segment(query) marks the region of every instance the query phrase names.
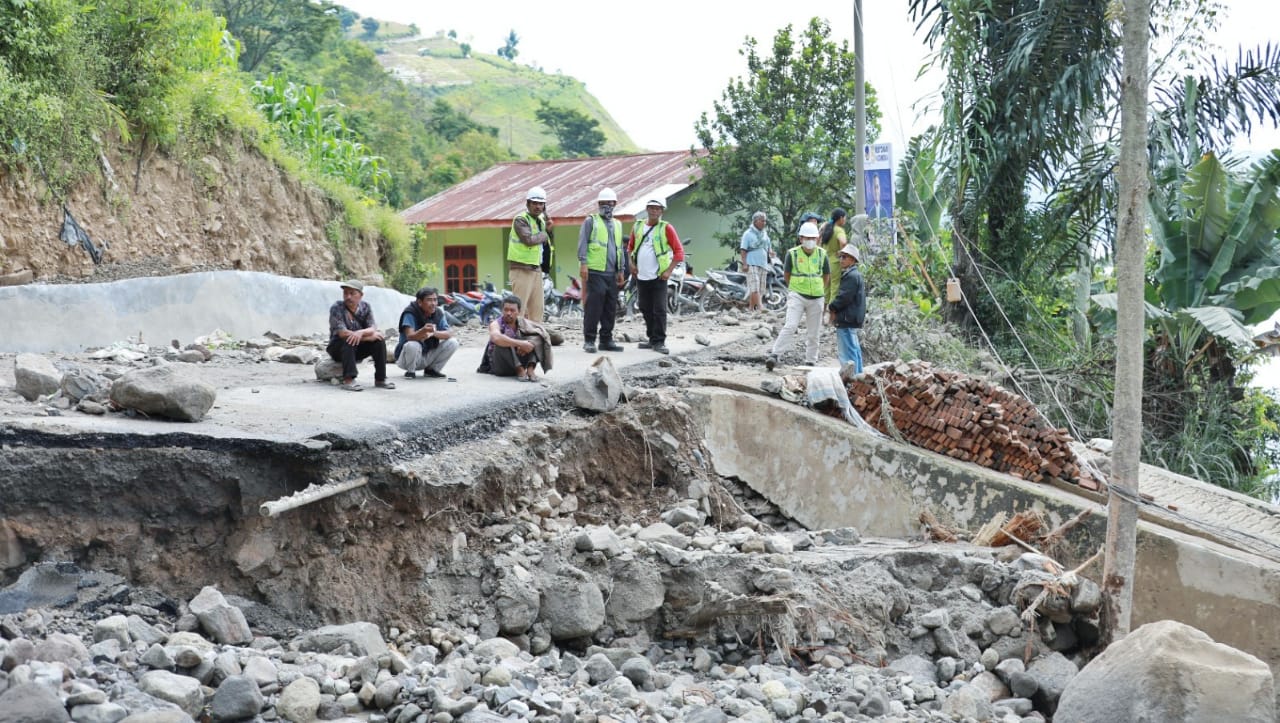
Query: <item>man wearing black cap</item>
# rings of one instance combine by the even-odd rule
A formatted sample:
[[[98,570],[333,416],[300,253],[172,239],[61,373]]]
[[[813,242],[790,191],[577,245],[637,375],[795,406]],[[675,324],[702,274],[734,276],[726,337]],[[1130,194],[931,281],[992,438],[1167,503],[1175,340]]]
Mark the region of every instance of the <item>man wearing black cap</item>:
[[[386,379],[387,352],[383,334],[377,328],[371,307],[363,299],[363,283],[353,279],[341,283],[343,299],[331,305],[329,316],[330,339],[327,350],[331,358],[343,364],[343,376],[341,388],[350,391],[362,391],[363,387],[355,381],[357,374],[357,363],[367,357],[372,357],[375,365],[375,387],[393,389],[395,385]]]

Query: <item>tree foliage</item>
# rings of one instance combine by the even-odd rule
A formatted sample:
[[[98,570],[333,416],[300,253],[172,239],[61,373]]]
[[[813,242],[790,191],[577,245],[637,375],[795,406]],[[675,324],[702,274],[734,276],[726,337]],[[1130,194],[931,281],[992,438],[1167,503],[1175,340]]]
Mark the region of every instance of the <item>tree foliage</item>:
[[[510,61],[514,61],[518,54],[516,47],[519,41],[519,39],[514,29],[512,29],[504,42],[504,45],[496,51],[497,55]]]
[[[696,160],[704,172],[694,202],[701,207],[727,215],[746,216],[757,210],[766,210],[787,229],[792,229],[803,210],[851,204],[856,185],[855,108],[855,60],[846,43],[829,41],[830,30],[825,20],[815,18],[796,36],[790,24],[776,33],[772,45],[762,51],[755,39],[748,38],[741,52],[746,58],[747,74],[731,81],[710,115],[704,113],[694,127],[703,153]],[[866,86],[867,138],[878,137],[880,113],[873,88]]]
[[[536,112],[537,120],[544,124],[552,134],[556,136],[560,149],[566,157],[582,156],[589,157],[599,155],[606,139],[604,133],[599,130],[599,122],[581,112],[568,108],[556,107],[543,100]]]
[[[203,5],[226,20],[226,28],[241,44],[239,60],[241,69],[250,72],[256,71],[265,64],[269,67],[279,67],[270,60],[281,53],[292,51],[303,57],[315,53],[345,28],[353,24],[358,16],[348,11],[341,11],[328,0],[202,0]]]

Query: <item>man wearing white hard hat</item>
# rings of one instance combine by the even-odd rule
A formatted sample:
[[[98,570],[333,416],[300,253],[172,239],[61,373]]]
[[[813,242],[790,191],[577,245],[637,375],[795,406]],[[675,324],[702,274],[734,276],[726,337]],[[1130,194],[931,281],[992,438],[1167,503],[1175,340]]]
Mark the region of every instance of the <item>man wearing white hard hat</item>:
[[[766,368],[771,370],[778,364],[778,356],[788,350],[792,345],[802,317],[806,326],[806,363],[812,366],[818,363],[819,339],[822,313],[825,305],[825,290],[830,281],[830,265],[826,251],[818,246],[819,231],[815,223],[805,222],[798,230],[800,244],[791,248],[786,254],[784,264],[784,279],[788,289],[785,324],[766,359]]]
[[[547,198],[545,190],[539,186],[535,186],[526,193],[526,210],[514,216],[509,237],[507,254],[509,279],[513,293],[524,300],[524,316],[537,323],[543,322],[543,271],[549,272],[552,267],[551,220],[545,212]]]
[[[667,323],[667,281],[678,264],[683,263],[684,251],[675,228],[661,217],[665,209],[665,198],[655,197],[646,202],[646,220],[637,219],[628,242],[628,252],[631,275],[637,279],[637,305],[646,323],[647,340],[638,344],[641,349],[650,349],[661,354],[670,353],[665,344]]]
[[[603,188],[597,196],[598,212],[586,217],[580,231],[578,253],[584,298],[584,351],[596,354],[598,334],[600,351],[620,352],[625,350],[612,339],[620,288],[624,286],[628,270],[625,243],[621,222],[613,218],[613,211],[617,203],[617,195],[611,188]]]
[[[859,269],[860,253],[856,246],[847,243],[838,253],[838,262],[842,271],[838,290],[829,306],[831,321],[835,327],[839,362],[843,368],[845,364],[853,364],[855,373],[861,373],[863,364],[862,355],[857,330],[863,327],[866,305],[865,286]]]

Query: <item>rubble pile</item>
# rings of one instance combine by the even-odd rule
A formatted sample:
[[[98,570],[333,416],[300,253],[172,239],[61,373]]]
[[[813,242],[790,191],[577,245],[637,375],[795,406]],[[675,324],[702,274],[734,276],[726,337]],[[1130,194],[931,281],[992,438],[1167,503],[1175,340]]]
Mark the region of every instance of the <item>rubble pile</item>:
[[[0,709],[45,710],[43,720],[114,721],[360,720],[400,723],[431,721],[681,721],[858,720],[888,716],[909,720],[1044,721],[1080,664],[1078,651],[1096,637],[1097,587],[1084,578],[1057,578],[1037,555],[1001,559],[989,549],[862,540],[855,529],[775,532],[762,523],[724,531],[710,525],[703,499],[689,498],[665,510],[654,524],[586,525],[546,534],[525,518],[495,523],[456,545],[456,559],[437,568],[422,583],[435,595],[435,618],[378,625],[360,622],[297,631],[253,603],[207,587],[185,604],[106,573],[82,573],[70,566],[36,565],[0,597],[0,605],[20,592],[30,604],[0,618]],[[549,490],[527,508],[535,518],[559,499]],[[54,590],[61,599],[39,601],[38,588]]]
[[[1072,441],[1066,429],[1052,427],[1031,402],[999,386],[961,373],[934,367],[926,361],[890,363],[854,377],[848,384],[849,399],[862,417],[879,431],[932,451],[1034,482],[1058,480],[1093,490],[1100,490],[1101,482],[1080,465],[1070,445]]]

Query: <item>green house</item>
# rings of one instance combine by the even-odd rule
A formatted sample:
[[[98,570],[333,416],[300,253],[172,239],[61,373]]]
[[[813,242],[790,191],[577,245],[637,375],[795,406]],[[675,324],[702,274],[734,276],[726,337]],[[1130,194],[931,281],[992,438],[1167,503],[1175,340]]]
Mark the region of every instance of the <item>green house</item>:
[[[470,289],[487,281],[499,289],[507,285],[506,249],[513,217],[524,209],[527,190],[538,185],[547,192],[547,211],[554,223],[554,284],[564,288],[570,275],[577,276],[577,241],[583,219],[596,212],[596,196],[602,188],[613,188],[619,200],[615,215],[628,231],[636,215],[643,217],[645,202],[658,195],[668,202],[664,219],[673,224],[682,240],[704,239],[690,251],[696,256],[700,248],[716,255],[694,265],[719,264],[726,253],[712,242],[714,234],[727,231],[728,219],[691,206],[687,198],[701,174],[689,151],[669,152],[563,160],[513,162],[496,165],[401,212],[407,223],[423,224],[428,232],[422,260],[439,270],[430,283],[451,293]]]

